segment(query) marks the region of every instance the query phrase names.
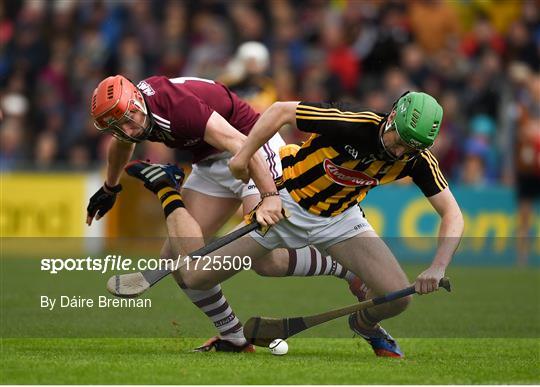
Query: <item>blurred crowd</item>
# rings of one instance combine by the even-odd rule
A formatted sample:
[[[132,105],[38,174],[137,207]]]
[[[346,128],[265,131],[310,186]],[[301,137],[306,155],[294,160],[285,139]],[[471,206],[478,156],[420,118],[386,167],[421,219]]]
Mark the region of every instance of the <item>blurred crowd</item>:
[[[276,100],[349,100],[380,112],[386,112],[405,90],[422,90],[435,96],[445,109],[440,138],[433,149],[446,176],[455,182],[475,186],[500,183],[511,184],[520,173],[540,174],[540,3],[534,0],[425,0],[393,1],[343,0],[281,0],[253,1],[199,0],[195,1],[151,0],[128,1],[124,0],[27,0],[2,2],[0,13],[0,106],[3,117],[0,130],[0,161],[2,170],[67,168],[85,170],[102,164],[108,139],[94,129],[89,113],[90,95],[99,82],[108,75],[120,73],[135,81],[158,74],[170,77],[191,76],[222,80],[260,111]],[[157,162],[185,157],[158,144],[146,144],[137,151]],[[303,138],[295,132],[284,132],[287,142],[300,142]]]

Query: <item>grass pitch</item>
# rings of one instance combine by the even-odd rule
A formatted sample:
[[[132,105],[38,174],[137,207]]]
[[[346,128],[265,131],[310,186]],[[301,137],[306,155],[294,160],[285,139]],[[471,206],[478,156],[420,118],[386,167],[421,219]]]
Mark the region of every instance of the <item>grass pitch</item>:
[[[531,339],[401,339],[400,343],[410,356],[403,360],[375,358],[368,346],[351,339],[293,339],[289,340],[290,350],[288,354],[280,357],[271,355],[268,350],[260,349],[254,354],[190,353],[190,349],[200,344],[200,340],[192,339],[8,339],[3,342],[2,382],[12,384],[184,384],[412,384],[538,383],[538,341]]]
[[[540,384],[540,273],[539,269],[451,267],[447,273],[452,280],[454,291],[416,297],[408,311],[383,325],[398,339],[406,355],[404,360],[376,358],[364,340],[352,338],[344,318],[323,325],[289,340],[289,354],[280,357],[271,355],[267,349],[261,348],[254,354],[191,353],[191,349],[215,333],[209,323],[179,291],[173,281],[165,281],[148,292],[153,308],[142,310],[122,310],[72,309],[48,311],[39,307],[39,295],[77,294],[92,297],[103,294],[106,278],[85,272],[64,273],[54,276],[40,273],[32,259],[4,259],[1,263],[1,345],[0,382],[4,384],[487,384]],[[242,273],[224,285],[224,293],[242,321],[253,315],[280,317],[317,313],[355,302],[342,281],[332,278],[292,278],[280,279],[262,278],[252,273]],[[420,266],[406,266],[410,279],[424,269]]]

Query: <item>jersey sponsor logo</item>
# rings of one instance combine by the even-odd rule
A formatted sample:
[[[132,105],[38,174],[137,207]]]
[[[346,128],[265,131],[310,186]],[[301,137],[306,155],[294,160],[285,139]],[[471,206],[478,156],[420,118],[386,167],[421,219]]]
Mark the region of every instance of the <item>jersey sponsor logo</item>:
[[[333,163],[330,159],[325,159],[323,164],[326,174],[336,183],[343,186],[355,187],[362,186],[375,186],[379,184],[378,180],[362,172],[342,167]]]
[[[155,90],[145,81],[140,81],[138,85],[137,86],[138,89],[142,91],[145,95],[150,96],[154,95],[155,94]]]

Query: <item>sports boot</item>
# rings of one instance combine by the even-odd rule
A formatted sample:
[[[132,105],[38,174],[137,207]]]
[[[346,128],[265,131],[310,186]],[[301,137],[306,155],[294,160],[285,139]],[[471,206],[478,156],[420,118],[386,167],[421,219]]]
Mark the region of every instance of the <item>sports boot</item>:
[[[361,328],[358,323],[358,312],[350,315],[349,318],[349,326],[352,331],[368,341],[377,356],[384,357],[403,358],[404,355],[394,338],[389,334],[378,324],[372,329]]]
[[[165,165],[161,164],[153,164],[147,161],[135,160],[126,165],[125,170],[127,174],[143,181],[145,187],[156,194],[161,189],[165,187],[171,187],[177,190],[179,189],[183,181],[185,175],[182,169],[178,166],[169,164]]]
[[[198,347],[193,350],[195,352],[207,352],[213,350],[217,352],[245,352],[250,353],[255,352],[255,347],[251,344],[246,342],[246,344],[242,345],[237,345],[227,340],[223,339],[217,336],[211,338],[202,345]]]

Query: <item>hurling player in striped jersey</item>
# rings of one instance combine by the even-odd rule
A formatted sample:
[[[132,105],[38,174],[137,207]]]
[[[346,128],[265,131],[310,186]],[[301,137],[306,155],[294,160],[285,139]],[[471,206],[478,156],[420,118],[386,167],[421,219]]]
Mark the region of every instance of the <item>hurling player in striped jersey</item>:
[[[264,235],[256,231],[209,254],[216,260],[228,255],[250,256],[254,262],[263,261],[268,252],[278,247],[299,248],[310,244],[327,253],[358,276],[367,288],[368,296],[378,296],[410,286],[409,281],[392,252],[372,228],[359,205],[369,190],[405,177],[411,177],[441,218],[437,248],[431,265],[416,277],[415,288],[419,295],[435,291],[459,244],[464,226],[463,217],[434,156],[429,150],[438,134],[442,118],[442,108],[434,98],[424,93],[411,92],[402,96],[394,105],[388,114],[367,111],[350,104],[334,103],[276,102],[260,117],[240,149],[230,161],[229,166],[233,175],[244,181],[249,178],[248,164],[259,148],[285,124],[314,134],[301,146],[292,145],[281,147],[280,153],[283,175],[277,179],[277,191],[266,193],[278,197],[290,216],[283,218],[279,212],[279,223],[273,216],[270,221],[260,209],[255,212],[259,224],[272,226]],[[397,343],[380,325],[380,321],[398,315],[406,309],[410,301],[409,296],[350,315],[348,324],[352,330],[368,341],[378,356],[402,357],[403,353]],[[231,277],[237,272],[213,268],[209,271],[183,266],[176,273],[193,289],[207,289]],[[173,210],[166,219],[169,236],[181,235],[178,224],[183,215]],[[147,178],[138,177],[147,184]]]
[[[106,182],[91,199],[88,208],[87,225],[104,216],[113,207],[117,194],[121,191],[120,178],[124,168],[132,157],[136,144],[145,141],[162,142],[168,147],[189,151],[192,155],[193,169],[182,187],[181,196],[173,189],[155,190],[160,199],[166,216],[173,211],[181,212],[183,229],[177,236],[182,238],[181,253],[194,251],[204,245],[204,238],[211,238],[242,204],[244,213],[248,213],[263,199],[257,213],[265,221],[271,223],[280,219],[281,203],[278,197],[266,194],[276,190],[274,179],[281,175],[278,153],[284,142],[278,134],[272,137],[249,165],[257,187],[253,181],[243,183],[232,176],[227,165],[229,158],[237,152],[259,116],[249,105],[223,85],[212,80],[190,77],[168,79],[162,76],[154,76],[141,81],[136,85],[121,75],[104,79],[94,91],[91,103],[91,112],[97,130],[114,135],[108,153]],[[295,249],[279,249],[253,267],[261,275],[284,276],[330,275],[345,279],[354,295],[363,297],[362,287],[357,277],[338,263],[311,247]],[[185,293],[210,319],[220,334],[201,346],[200,350],[237,351],[253,351],[242,333],[242,325],[223,295],[219,283],[207,290],[194,290],[180,284]],[[171,241],[166,240],[160,256],[169,258],[178,256],[172,252]],[[150,164],[142,162],[132,166],[133,170],[138,167],[151,168]],[[160,171],[155,169],[153,184],[159,180]]]
[[[389,113],[385,114],[364,110],[352,104],[338,103],[276,102],[258,120],[240,151],[231,159],[229,166],[233,175],[243,180],[249,178],[248,162],[264,142],[286,124],[314,134],[301,146],[286,146],[280,150],[283,174],[278,183],[279,195],[291,216],[274,225],[264,239],[252,233],[253,241],[268,250],[282,245],[293,246],[296,237],[300,243],[304,234],[297,230],[309,230],[308,243],[328,252],[333,258],[355,273],[369,289],[368,296],[377,296],[406,287],[409,281],[392,252],[370,226],[359,205],[369,190],[408,176],[419,187],[440,218],[438,244],[431,265],[415,278],[416,292],[423,294],[435,291],[459,244],[464,228],[463,217],[433,154],[429,150],[438,135],[443,114],[442,108],[432,96],[419,92],[408,92],[397,100]],[[403,356],[396,342],[380,327],[379,322],[404,311],[411,299],[405,298],[353,314],[349,318],[350,328],[370,342],[375,351],[397,356]],[[244,242],[245,248],[238,253],[256,255],[258,246]],[[239,249],[240,245],[229,248]]]

